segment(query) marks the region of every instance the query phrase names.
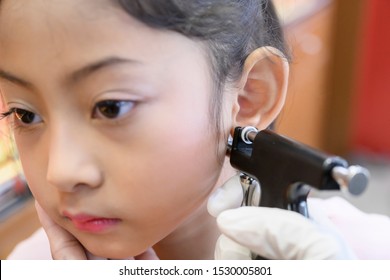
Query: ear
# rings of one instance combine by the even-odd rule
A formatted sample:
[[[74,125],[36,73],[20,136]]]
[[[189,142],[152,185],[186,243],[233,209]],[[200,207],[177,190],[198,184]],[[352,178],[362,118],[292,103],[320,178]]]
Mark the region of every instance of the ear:
[[[287,59],[283,57],[280,51],[271,47],[261,47],[252,52],[246,59],[243,69],[243,73],[239,81],[236,104],[233,110],[233,122],[235,126],[254,126],[261,130],[266,128],[274,121],[281,110],[284,104],[286,96],[289,70],[289,65]]]

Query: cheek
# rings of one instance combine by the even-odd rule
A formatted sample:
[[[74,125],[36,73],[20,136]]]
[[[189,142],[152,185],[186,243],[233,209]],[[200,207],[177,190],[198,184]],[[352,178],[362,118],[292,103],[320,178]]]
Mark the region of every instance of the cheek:
[[[49,188],[46,179],[47,162],[46,157],[48,153],[48,145],[43,141],[34,135],[27,136],[22,134],[20,135],[15,135],[16,144],[24,174],[28,183],[30,189],[34,196],[42,205],[46,209],[50,208],[44,206],[51,204],[50,209],[55,207],[56,200],[52,199],[54,195],[53,189]]]
[[[196,143],[191,143],[191,141],[177,145],[172,145],[155,153],[163,159],[161,162],[155,161],[150,167],[153,174],[157,174],[154,180],[156,184],[160,180],[164,181],[166,190],[171,193],[170,200],[180,196],[190,198],[194,200],[205,197],[210,191],[214,185],[219,173],[220,168],[216,154],[215,141],[207,141],[207,136]],[[182,203],[184,204],[188,203],[187,199],[177,199],[176,204]],[[161,193],[164,190],[160,189]],[[195,141],[196,139],[191,139]]]
[[[21,136],[15,136],[16,144],[23,169],[26,178],[31,188],[33,189],[33,186],[38,185],[33,183],[40,180],[41,175],[39,171],[41,167],[39,163],[41,158],[34,155],[39,154],[40,149],[33,145],[28,142],[24,141]]]
[[[142,201],[143,205],[138,206],[145,209],[143,213],[153,216],[160,216],[164,212],[169,212],[169,216],[165,217],[164,220],[176,215],[183,216],[201,204],[212,190],[217,180],[221,167],[216,151],[216,140],[206,131],[196,130],[188,131],[182,128],[181,130],[154,130],[160,137],[156,138],[151,135],[129,152],[127,158],[122,157],[122,161],[115,161],[115,165],[111,166],[112,174],[117,174],[113,180],[118,181],[112,185],[125,185],[130,187],[118,190],[125,193],[121,198],[127,197],[136,203]],[[169,138],[175,133],[178,133],[185,138]],[[152,213],[157,204],[159,208],[158,212]],[[126,182],[121,184],[119,178],[125,178]],[[147,140],[157,139],[155,142]]]

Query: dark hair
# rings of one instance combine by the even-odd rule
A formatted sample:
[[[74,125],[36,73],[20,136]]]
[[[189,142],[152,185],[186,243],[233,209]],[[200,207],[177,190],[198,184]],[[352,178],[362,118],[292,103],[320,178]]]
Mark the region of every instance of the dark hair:
[[[271,46],[281,51],[288,59],[288,53],[285,43],[282,29],[273,4],[271,0],[166,0],[162,1],[150,0],[118,0],[121,6],[132,16],[138,20],[154,28],[165,29],[177,32],[194,39],[204,42],[208,50],[208,54],[210,58],[215,90],[211,104],[211,116],[215,120],[216,130],[220,133],[221,126],[220,119],[222,99],[222,88],[226,82],[235,80],[240,77],[245,60],[250,53],[257,48],[264,46]]]

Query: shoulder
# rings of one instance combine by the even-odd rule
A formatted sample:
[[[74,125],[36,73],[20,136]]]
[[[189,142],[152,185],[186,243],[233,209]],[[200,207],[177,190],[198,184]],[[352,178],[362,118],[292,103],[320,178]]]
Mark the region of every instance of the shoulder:
[[[52,259],[51,255],[49,242],[45,232],[42,227],[40,228],[28,238],[19,243],[10,254],[7,258],[9,260],[50,260]]]
[[[327,199],[322,199],[312,198],[308,199],[309,209],[309,215],[316,221],[323,224],[334,226],[350,245],[360,259],[390,259],[390,238],[390,217],[385,215],[366,213],[362,211],[341,197],[335,197]]]

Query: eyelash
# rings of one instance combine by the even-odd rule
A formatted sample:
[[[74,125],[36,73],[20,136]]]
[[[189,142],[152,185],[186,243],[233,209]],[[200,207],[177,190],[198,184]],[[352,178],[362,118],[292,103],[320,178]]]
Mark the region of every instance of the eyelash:
[[[102,100],[104,101],[97,102],[94,107],[93,109],[92,116],[94,118],[98,118],[99,116],[104,119],[115,119],[120,118],[131,111],[135,105],[135,101],[123,100]],[[118,108],[112,108],[114,104],[118,106]],[[128,111],[122,112],[120,111],[124,109]],[[98,111],[99,107],[100,105],[100,111]],[[115,115],[119,113],[119,116]],[[114,114],[114,116],[111,115]],[[108,114],[106,115],[103,114]]]
[[[37,122],[33,120],[37,117],[39,117],[38,115],[30,111],[24,109],[18,108],[10,108],[9,110],[0,114],[0,120],[9,117],[13,115],[13,117],[11,120],[11,129],[27,128],[31,128],[33,124]],[[28,117],[28,123],[24,122],[22,118]],[[31,119],[31,124],[30,122]]]
[[[96,103],[92,111],[91,117],[93,118],[111,120],[117,119],[122,117],[127,114],[132,110],[135,105],[135,102],[127,100],[104,100]],[[7,111],[0,114],[0,120],[8,117],[14,115],[13,122],[14,126],[18,128],[21,127],[30,127],[36,123],[39,123],[34,120],[39,115],[27,110],[14,107],[16,108],[11,108]],[[23,120],[24,117],[28,117],[30,119],[23,121]]]

